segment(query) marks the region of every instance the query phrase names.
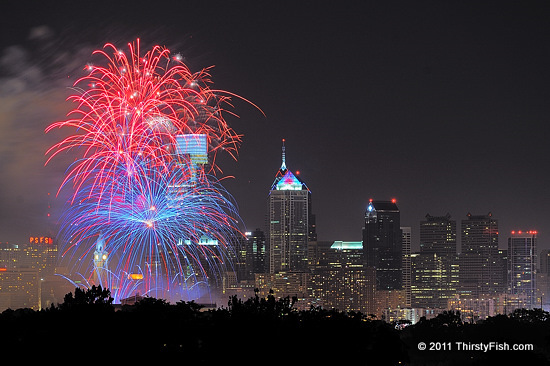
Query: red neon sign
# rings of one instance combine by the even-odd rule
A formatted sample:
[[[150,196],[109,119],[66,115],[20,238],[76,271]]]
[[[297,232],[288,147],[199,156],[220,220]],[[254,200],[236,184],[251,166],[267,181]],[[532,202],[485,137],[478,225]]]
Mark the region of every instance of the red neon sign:
[[[54,238],[41,236],[42,237],[30,237],[29,239],[29,243],[32,244],[53,244],[53,239]]]

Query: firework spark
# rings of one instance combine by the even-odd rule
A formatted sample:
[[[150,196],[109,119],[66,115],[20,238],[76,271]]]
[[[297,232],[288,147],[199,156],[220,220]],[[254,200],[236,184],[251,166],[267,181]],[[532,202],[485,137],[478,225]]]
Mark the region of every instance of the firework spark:
[[[85,76],[76,81],[73,89],[77,92],[69,98],[77,105],[69,114],[69,119],[51,124],[45,132],[58,128],[72,128],[75,132],[50,148],[48,162],[62,152],[77,151],[77,159],[69,168],[59,189],[72,184],[72,194],[61,220],[62,255],[77,264],[86,281],[111,288],[116,301],[128,296],[139,288],[143,292],[165,297],[167,292],[177,293],[184,298],[201,284],[221,273],[233,256],[239,220],[236,205],[215,176],[220,170],[216,163],[216,155],[222,151],[236,158],[241,138],[227,123],[223,116],[233,94],[211,89],[209,68],[193,74],[178,57],[171,57],[168,49],[156,46],[141,56],[139,39],[124,51],[110,44],[94,52],[106,61],[106,66],[86,65]]]

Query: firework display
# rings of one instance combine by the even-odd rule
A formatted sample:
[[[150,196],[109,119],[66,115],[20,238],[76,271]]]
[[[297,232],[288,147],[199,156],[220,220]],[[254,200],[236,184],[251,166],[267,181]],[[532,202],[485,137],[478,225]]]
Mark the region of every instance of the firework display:
[[[216,155],[222,151],[235,158],[241,138],[227,123],[223,116],[233,94],[211,89],[208,68],[193,74],[179,57],[172,57],[168,49],[157,46],[141,55],[139,39],[124,51],[110,44],[93,53],[106,61],[106,66],[87,65],[85,76],[75,82],[76,93],[69,98],[77,105],[69,114],[69,119],[51,124],[45,132],[58,128],[72,128],[75,132],[50,148],[48,162],[62,152],[77,152],[77,158],[68,169],[60,188],[68,186],[72,191],[61,219],[62,258],[71,262],[86,284],[101,285],[110,289],[116,302],[137,293],[165,298],[195,299],[202,295],[230,264],[239,232],[236,205],[215,176],[220,170],[216,163]]]

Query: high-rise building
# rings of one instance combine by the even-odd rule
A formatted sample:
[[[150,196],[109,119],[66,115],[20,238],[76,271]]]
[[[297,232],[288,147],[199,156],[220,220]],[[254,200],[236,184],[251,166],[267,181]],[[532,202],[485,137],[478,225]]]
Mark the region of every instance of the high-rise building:
[[[447,213],[445,216],[433,216],[429,214],[426,215],[426,219],[420,222],[420,251],[424,253],[437,253],[438,255],[453,258],[456,256],[457,252],[456,229],[456,221],[451,219],[451,215]]]
[[[271,187],[268,200],[268,207],[269,229],[268,235],[269,249],[269,272],[274,273],[285,271],[308,271],[308,240],[316,240],[314,221],[311,212],[311,192],[304,182],[303,182],[287,168],[285,148],[283,139],[282,156],[282,164]]]
[[[536,251],[537,231],[512,231],[511,235],[508,239],[508,256],[509,290],[511,294],[525,295],[527,299],[528,305],[531,309],[537,305],[536,292]]]
[[[38,311],[42,306],[42,285],[45,280],[49,280],[54,275],[55,267],[55,260],[57,256],[57,247],[52,238],[42,236],[40,237],[31,237],[27,244],[22,245],[7,243],[0,243],[0,312],[8,308],[14,309],[23,308],[30,308]]]
[[[311,265],[311,283],[314,306],[320,306],[328,309],[332,308],[342,311],[356,311],[366,314],[372,314],[376,313],[375,290],[375,270],[371,267],[365,268],[363,262],[363,247],[362,242],[341,241],[327,242],[321,241],[316,243],[316,255]]]
[[[189,193],[197,183],[197,173],[200,167],[208,164],[208,146],[206,134],[186,134],[176,136],[176,140],[174,146],[172,146],[174,159],[177,163],[182,172],[186,175],[188,179],[182,181],[178,180],[171,182],[168,187],[167,194],[167,201],[170,206],[177,207],[183,205],[183,201],[188,191]]]
[[[540,252],[540,273],[550,274],[550,249],[546,249]]]
[[[412,286],[412,307],[417,308],[440,309],[446,309],[448,305],[448,301],[454,298],[457,292],[458,276],[458,265],[456,261],[449,262],[444,257],[434,253],[423,253],[421,252],[412,254]]]
[[[400,212],[397,206],[395,199],[389,201],[380,201],[370,200],[365,213],[365,225],[363,229],[363,242],[364,260],[365,266],[375,268],[376,274],[377,290],[402,290],[402,267],[403,263],[402,234],[400,224]]]
[[[426,220],[420,222],[420,252],[414,256],[413,287],[413,307],[445,309],[447,305],[448,300],[453,298],[457,292],[458,282],[458,267],[456,237],[456,223],[448,214],[444,216],[433,216],[426,214]]]
[[[412,232],[411,227],[401,227],[402,235],[402,259],[402,281],[403,289],[405,292],[405,307],[411,307],[411,246],[411,242]]]
[[[373,268],[365,269],[363,264],[362,253],[363,246],[361,242],[353,242],[335,241],[331,247],[333,253],[330,265],[330,271],[332,278],[325,280],[332,289],[330,299],[332,300],[331,307],[344,311],[357,311],[368,314],[373,313],[376,311],[374,299],[375,287],[375,273]]]
[[[539,303],[545,310],[549,308],[550,302],[550,252],[549,248],[544,250],[539,253],[540,263],[540,269],[537,273],[536,279],[537,291],[537,299]]]
[[[265,298],[272,293],[275,298],[284,298],[289,297],[289,299],[296,298],[298,302],[294,305],[297,310],[307,310],[311,308],[313,298],[312,295],[312,289],[310,273],[299,271],[266,273],[255,274],[255,286],[258,290],[258,296]]]
[[[266,273],[266,238],[264,232],[258,228],[255,230],[250,232],[246,232],[245,235],[246,236],[244,245],[245,253],[244,252],[245,258],[244,262],[245,264],[245,273],[242,279],[253,280],[255,273]]]
[[[494,219],[491,212],[486,215],[473,215],[469,212],[466,219],[461,221],[461,251],[459,260],[460,268],[459,277],[460,287],[459,292],[461,296],[475,297],[479,297],[483,295],[502,293],[506,291],[506,285],[502,279],[501,255],[499,255],[498,240],[498,220]]]

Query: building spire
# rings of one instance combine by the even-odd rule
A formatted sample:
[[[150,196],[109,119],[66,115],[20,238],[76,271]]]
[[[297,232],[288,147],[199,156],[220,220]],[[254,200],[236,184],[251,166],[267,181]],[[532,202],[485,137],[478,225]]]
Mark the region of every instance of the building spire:
[[[282,164],[280,170],[287,170],[286,164],[285,147],[285,139],[282,139]]]

